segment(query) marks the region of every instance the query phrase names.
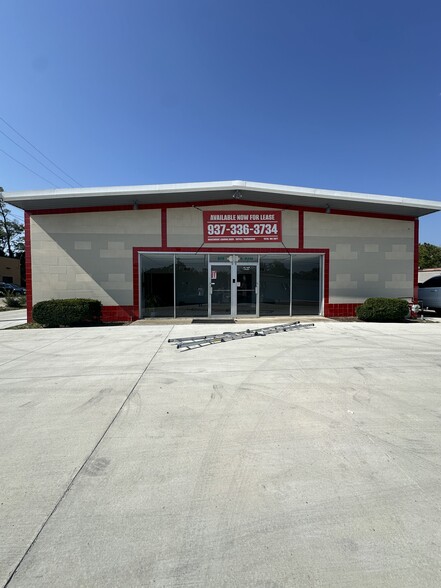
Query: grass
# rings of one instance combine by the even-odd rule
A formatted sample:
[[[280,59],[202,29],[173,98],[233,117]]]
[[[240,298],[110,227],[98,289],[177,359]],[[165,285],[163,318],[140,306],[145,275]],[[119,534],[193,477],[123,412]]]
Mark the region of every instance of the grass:
[[[13,330],[32,329],[41,329],[45,328],[41,325],[33,322],[34,323],[27,323],[19,325],[8,327],[3,330]]]

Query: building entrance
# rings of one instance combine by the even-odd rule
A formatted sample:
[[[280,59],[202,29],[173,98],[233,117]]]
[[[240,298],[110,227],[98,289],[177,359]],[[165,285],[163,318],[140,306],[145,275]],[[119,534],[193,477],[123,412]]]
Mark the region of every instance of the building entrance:
[[[287,251],[274,253],[220,252],[141,252],[139,260],[140,270],[139,290],[140,304],[140,316],[153,317],[187,317],[288,316],[321,314],[323,306],[323,255],[316,253],[291,253]]]
[[[209,263],[209,289],[208,312],[209,316],[217,317],[221,316],[226,317],[235,317],[239,315],[258,316],[258,280],[257,263],[244,263],[234,262],[228,263]]]

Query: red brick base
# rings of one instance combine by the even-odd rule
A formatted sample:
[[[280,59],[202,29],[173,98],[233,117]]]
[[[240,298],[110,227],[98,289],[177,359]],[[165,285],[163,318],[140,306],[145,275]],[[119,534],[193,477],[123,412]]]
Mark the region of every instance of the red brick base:
[[[138,313],[134,306],[102,306],[102,311],[101,315],[103,323],[114,322],[126,322],[138,319]]]
[[[324,315],[327,317],[356,317],[356,310],[362,303],[355,303],[333,304],[325,303],[324,308]]]
[[[104,323],[109,322],[127,322],[139,319],[138,318],[138,309],[134,306],[102,306],[102,319]],[[356,309],[362,304],[360,303],[330,304],[325,303],[324,308],[324,315],[327,317],[356,317]]]

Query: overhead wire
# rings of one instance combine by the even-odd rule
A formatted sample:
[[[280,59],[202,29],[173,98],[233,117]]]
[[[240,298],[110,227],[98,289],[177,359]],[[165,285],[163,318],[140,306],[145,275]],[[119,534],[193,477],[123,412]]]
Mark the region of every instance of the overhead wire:
[[[39,177],[56,188],[58,188],[58,186],[40,174],[36,172],[26,165],[15,158],[4,150],[0,148],[0,152],[4,153],[5,155],[26,169],[35,175]]]
[[[34,149],[42,156],[60,171],[71,180],[80,187],[83,186],[74,178],[47,156],[16,129],[0,115],[0,120],[2,121],[19,136]]]
[[[16,220],[20,222],[21,222],[24,220],[17,215],[9,210],[8,215],[12,217]],[[7,205],[9,205],[9,203],[4,203]]]
[[[6,133],[0,129],[0,133],[10,140],[13,143],[37,162],[63,182],[67,184],[71,187],[75,186],[70,182],[66,180],[52,170],[45,164],[36,157],[17,142],[13,139]]]

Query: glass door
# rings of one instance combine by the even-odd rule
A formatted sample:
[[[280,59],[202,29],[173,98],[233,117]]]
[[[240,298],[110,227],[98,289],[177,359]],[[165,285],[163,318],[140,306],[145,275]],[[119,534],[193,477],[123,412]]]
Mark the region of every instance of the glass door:
[[[257,296],[257,264],[237,264],[236,293],[237,308],[235,314],[240,315],[257,315],[257,308],[256,304]]]
[[[210,292],[211,294],[209,298],[209,316],[226,316],[230,317],[232,314],[232,268],[231,264],[223,264],[209,263]]]

